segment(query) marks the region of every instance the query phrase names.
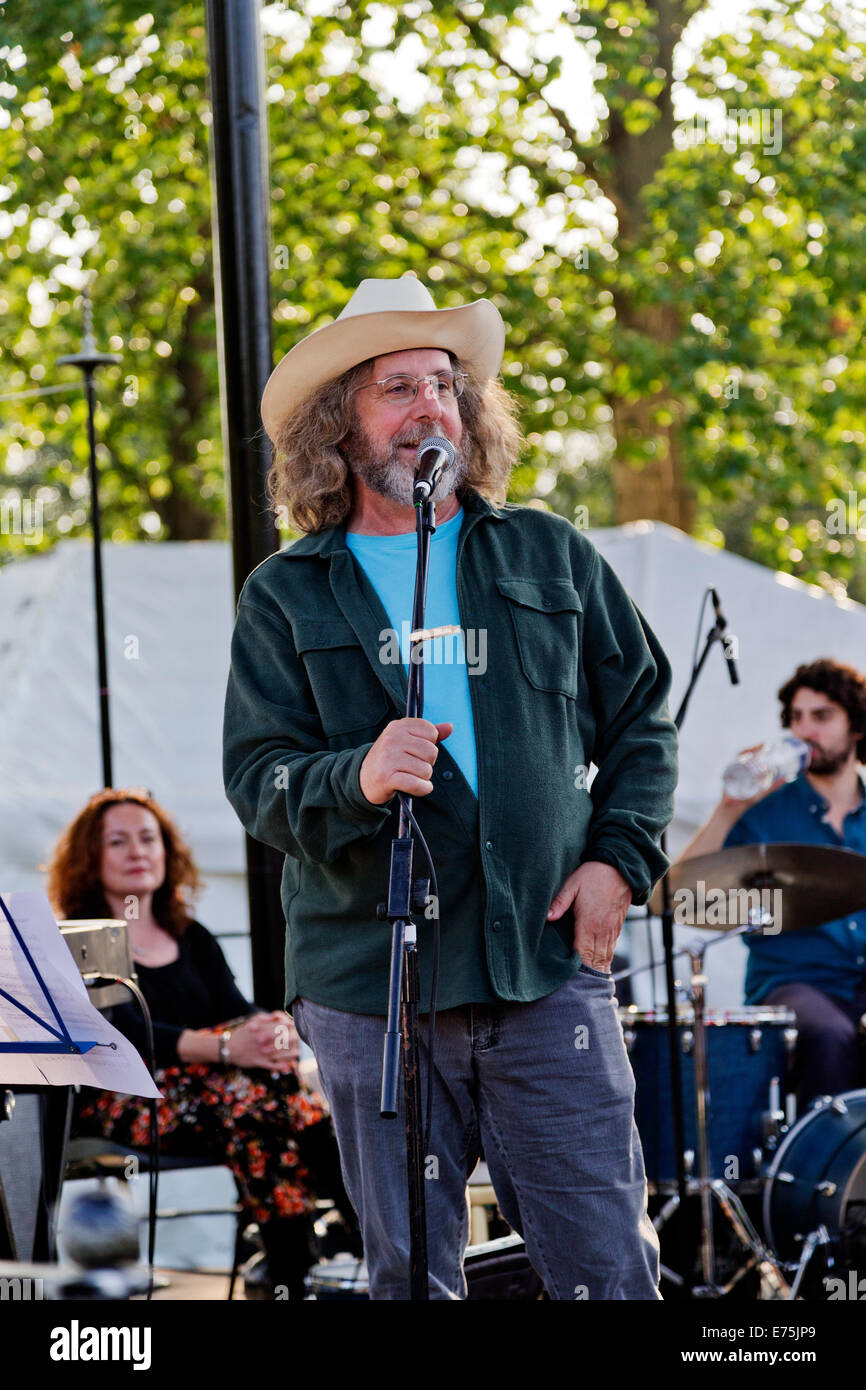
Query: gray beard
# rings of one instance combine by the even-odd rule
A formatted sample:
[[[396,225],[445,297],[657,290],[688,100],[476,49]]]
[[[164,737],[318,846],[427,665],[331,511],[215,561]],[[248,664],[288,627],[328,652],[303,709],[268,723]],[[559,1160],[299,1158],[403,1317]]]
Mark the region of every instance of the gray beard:
[[[427,433],[416,428],[392,439],[387,456],[383,459],[363,429],[355,423],[341,443],[341,451],[351,468],[369,488],[399,505],[412,508],[415,468],[411,468],[397,455],[399,446],[426,437]],[[432,494],[432,500],[439,504],[460,487],[469,473],[469,442],[465,427],[461,444],[455,446],[455,461],[444,469]]]

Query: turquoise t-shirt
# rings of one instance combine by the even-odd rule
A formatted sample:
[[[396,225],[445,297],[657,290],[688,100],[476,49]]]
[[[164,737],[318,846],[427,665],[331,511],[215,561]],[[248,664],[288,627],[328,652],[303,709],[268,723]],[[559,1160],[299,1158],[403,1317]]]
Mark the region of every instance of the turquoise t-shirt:
[[[449,721],[455,725],[445,744],[476,796],[478,791],[476,743],[469,687],[470,668],[481,675],[486,666],[485,633],[470,633],[468,644],[462,631],[423,642],[424,671],[423,717],[434,723]],[[380,599],[394,631],[380,634],[380,652],[398,652],[408,675],[417,544],[415,532],[383,536],[346,532],[346,544],[363,568]],[[425,628],[461,624],[456,585],[457,546],[463,517],[462,506],[454,517],[436,528],[431,539],[425,614]]]

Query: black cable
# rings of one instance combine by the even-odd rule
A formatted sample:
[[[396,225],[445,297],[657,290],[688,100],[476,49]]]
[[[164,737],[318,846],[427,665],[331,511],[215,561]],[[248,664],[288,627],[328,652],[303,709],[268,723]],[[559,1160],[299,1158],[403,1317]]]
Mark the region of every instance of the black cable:
[[[148,1101],[149,1119],[149,1174],[148,1197],[149,1202],[148,1223],[148,1284],[147,1301],[152,1298],[154,1286],[154,1269],[156,1214],[159,1170],[158,1115],[156,1098],[150,1097]],[[83,978],[90,987],[121,985],[132,994],[139,1006],[144,1021],[149,1069],[152,1076],[155,1071],[155,1042],[151,1014],[145,998],[138,985],[129,977],[85,974]]]
[[[438,986],[440,951],[440,926],[438,885],[433,860],[425,838],[412,811],[409,807],[407,794],[398,791],[397,795],[401,805],[410,822],[423,850],[430,873],[430,882],[435,909],[433,920],[433,941],[430,1004],[428,1027],[428,1064],[424,1148],[425,1160],[429,1155],[429,1148],[432,1131],[432,1082],[434,1067],[435,1039],[435,1014]]]
[[[650,904],[647,902],[646,928],[647,934],[647,948],[651,986],[652,1007],[655,1012],[657,1006],[656,981],[655,976],[656,964],[653,941],[652,918]]]
[[[694,675],[696,670],[698,659],[698,650],[700,639],[704,613],[708,600],[712,594],[712,590],[709,586],[704,592],[701,609],[700,609],[691,664],[690,680]]]
[[[423,1139],[424,1157],[428,1157],[432,1126],[432,1089],[435,1053],[435,1013],[438,985],[440,946],[440,930],[438,885],[433,861],[426,840],[410,807],[408,794],[397,791],[398,800],[420,843],[430,871],[430,883],[436,910],[434,920],[430,1008],[428,1026],[428,1065],[425,1128]],[[416,571],[416,585],[413,603],[413,630],[420,628],[427,587],[431,547],[429,537],[425,539],[425,506],[416,506],[416,537],[418,560]],[[423,711],[424,693],[424,663],[423,658],[415,668],[417,712]],[[435,525],[426,528],[432,536]]]

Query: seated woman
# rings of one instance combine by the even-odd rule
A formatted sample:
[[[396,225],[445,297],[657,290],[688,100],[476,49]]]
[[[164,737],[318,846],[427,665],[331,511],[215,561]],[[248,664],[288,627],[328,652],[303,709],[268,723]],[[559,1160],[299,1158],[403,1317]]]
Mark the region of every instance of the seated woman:
[[[109,917],[126,920],[139,983],[153,1019],[160,1147],[165,1155],[212,1156],[229,1165],[238,1181],[241,1200],[261,1230],[272,1286],[286,1286],[289,1298],[303,1298],[303,1277],[315,1258],[311,1239],[316,1197],[332,1196],[357,1244],[357,1222],[342,1182],[338,1153],[324,1098],[304,1085],[298,1073],[298,1037],[288,1013],[259,1011],[241,995],[216,939],[189,912],[188,901],[203,887],[190,851],[168,813],[144,791],[107,789],[96,794],[60,837],[49,868],[48,894],[59,917],[71,919]],[[73,1131],[142,1149],[149,1143],[149,1105],[140,1098],[86,1088],[78,1097]],[[148,1062],[145,1027],[136,1002],[115,1007],[110,1019],[135,1045]]]

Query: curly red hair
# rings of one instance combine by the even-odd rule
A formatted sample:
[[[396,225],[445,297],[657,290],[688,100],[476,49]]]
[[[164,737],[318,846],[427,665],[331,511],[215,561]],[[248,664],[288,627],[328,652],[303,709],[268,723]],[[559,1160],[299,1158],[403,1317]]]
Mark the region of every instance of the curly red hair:
[[[204,887],[190,849],[170,815],[144,789],[103,789],[94,794],[83,809],[61,834],[49,864],[43,867],[48,873],[47,894],[59,918],[71,919],[109,917],[113,915],[105,898],[101,878],[103,843],[102,827],[106,812],[113,806],[128,804],[141,806],[154,815],[160,826],[165,853],[165,877],[161,886],[153,892],[152,909],[154,919],[178,941],[192,919],[189,903]]]

